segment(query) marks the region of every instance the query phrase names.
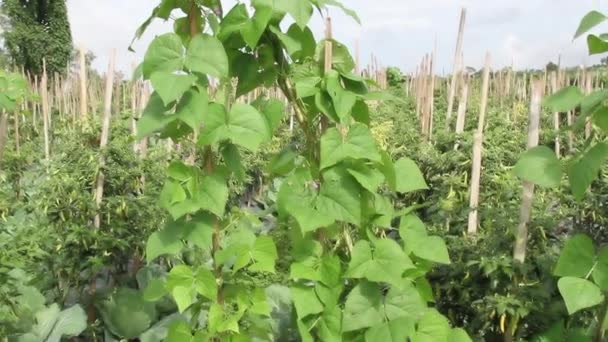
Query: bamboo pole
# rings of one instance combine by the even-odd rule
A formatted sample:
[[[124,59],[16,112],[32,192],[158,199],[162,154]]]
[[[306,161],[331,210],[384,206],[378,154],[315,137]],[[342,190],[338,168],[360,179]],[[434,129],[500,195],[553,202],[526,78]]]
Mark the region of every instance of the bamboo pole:
[[[456,51],[455,51],[453,71],[449,90],[448,105],[446,118],[447,120],[446,125],[446,129],[449,130],[449,121],[451,118],[454,104],[454,100],[456,89],[458,85],[457,83],[459,79],[461,70],[461,62],[460,58],[462,54],[463,36],[464,28],[466,20],[466,8],[462,8],[460,18],[459,29],[457,39]]]
[[[98,170],[96,179],[95,200],[97,211],[94,220],[94,227],[99,230],[100,226],[101,220],[100,213],[100,209],[103,197],[104,183],[105,177],[103,172],[103,168],[105,165],[104,149],[108,144],[110,129],[110,123],[112,107],[112,99],[115,59],[116,55],[116,51],[112,50],[106,78],[104,106],[101,137],[100,138],[100,153],[98,165]]]
[[[40,88],[42,105],[43,123],[44,144],[45,158],[48,161],[50,158],[50,145],[49,130],[50,112],[49,108],[48,83],[46,69],[46,64],[43,58],[43,74],[41,80]]]
[[[484,69],[479,117],[477,130],[474,136],[473,156],[471,182],[470,199],[470,210],[468,218],[468,227],[467,232],[469,235],[473,235],[477,234],[478,220],[478,211],[480,188],[481,169],[482,165],[483,132],[485,124],[485,117],[486,113],[488,96],[490,67],[491,59],[490,54],[486,53]]]
[[[513,255],[513,259],[523,263],[525,261],[528,236],[528,224],[530,219],[535,187],[533,183],[524,180],[521,208],[520,211],[520,220],[516,234]],[[528,139],[527,144],[528,149],[538,146],[539,139],[540,119],[540,111],[542,94],[544,89],[544,82],[536,80],[532,82],[532,88],[530,109],[529,118]]]
[[[468,91],[470,78],[467,74],[467,76],[463,76],[461,92],[461,96],[458,108],[456,125],[455,130],[455,134],[462,134],[464,131],[466,115],[468,96]]]
[[[0,166],[1,166],[2,161],[7,140],[8,124],[8,114],[4,109],[0,114]]]
[[[87,85],[86,64],[85,50],[82,46],[79,51],[80,55],[80,71],[79,75],[80,83],[80,118],[82,123],[86,123],[87,119]]]
[[[554,141],[554,145],[555,152],[557,157],[560,158],[560,140],[558,135],[560,127],[560,119],[559,112],[553,112],[553,124],[554,132],[556,135]],[[552,72],[550,76],[551,86],[551,91],[554,95],[558,90],[558,76],[556,72]]]

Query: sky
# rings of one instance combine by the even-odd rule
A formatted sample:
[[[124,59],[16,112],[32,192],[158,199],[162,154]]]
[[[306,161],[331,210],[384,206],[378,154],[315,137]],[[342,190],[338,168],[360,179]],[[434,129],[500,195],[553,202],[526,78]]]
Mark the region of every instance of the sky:
[[[337,9],[330,9],[333,24],[334,38],[351,47],[358,41],[360,46],[362,64],[368,63],[372,52],[382,66],[397,66],[406,72],[412,72],[425,54],[431,52],[436,44],[437,50],[437,74],[450,73],[452,69],[460,12],[463,7],[468,11],[464,34],[464,64],[477,69],[481,67],[486,51],[491,52],[493,69],[513,64],[516,69],[543,68],[549,60],[557,63],[559,54],[563,66],[587,65],[597,63],[599,59],[587,57],[585,40],[572,41],[572,37],[582,17],[591,9],[607,10],[608,6],[605,1],[595,0],[341,0],[346,6],[355,10],[361,19],[361,26]],[[93,67],[99,70],[106,70],[111,49],[117,49],[117,67],[126,74],[130,74],[133,66],[142,60],[147,44],[157,35],[171,31],[172,23],[157,19],[142,38],[134,44],[135,54],[127,50],[136,29],[150,14],[158,0],[67,0],[70,20],[75,45],[92,51],[97,57]],[[310,25],[317,37],[321,37],[323,30],[323,21],[316,12]],[[235,0],[222,0],[226,9]]]

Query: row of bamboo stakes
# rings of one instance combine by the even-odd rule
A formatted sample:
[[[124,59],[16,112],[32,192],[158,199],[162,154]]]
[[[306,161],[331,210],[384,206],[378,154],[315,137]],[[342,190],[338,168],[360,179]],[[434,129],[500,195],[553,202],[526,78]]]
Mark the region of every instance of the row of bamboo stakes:
[[[487,52],[482,74],[481,93],[478,124],[473,136],[472,165],[470,183],[469,211],[467,234],[474,237],[477,233],[479,224],[478,213],[483,150],[483,136],[489,95],[498,100],[499,107],[503,108],[504,101],[510,99],[522,103],[530,100],[527,149],[538,146],[539,139],[542,96],[552,94],[569,85],[578,85],[587,96],[595,89],[602,88],[598,72],[581,67],[574,79],[561,66],[561,57],[556,70],[545,70],[544,75],[536,76],[527,74],[517,75],[512,66],[506,70],[491,72],[491,55]],[[431,142],[433,131],[435,92],[441,85],[441,79],[434,73],[436,48],[433,52],[424,56],[414,72],[406,81],[404,88],[406,95],[414,97],[416,105],[416,112],[420,125],[420,134],[424,142]],[[445,126],[448,131],[454,130],[456,134],[464,133],[467,108],[472,80],[472,75],[463,68],[463,35],[466,18],[466,8],[461,11],[452,75],[445,83],[448,96],[447,110],[445,115]],[[513,252],[513,258],[523,263],[525,260],[528,235],[528,227],[534,195],[534,184],[524,181],[519,222]],[[566,113],[553,113],[552,128],[555,134],[554,147],[557,156],[574,151],[574,134],[570,129],[567,134],[567,152],[563,149],[558,135],[564,114],[568,125],[572,125],[575,113],[570,111]],[[592,135],[592,123],[588,120],[585,125],[585,140]],[[458,98],[456,121],[453,129],[451,123],[455,103]],[[510,110],[505,108],[506,120],[512,120]],[[454,148],[458,148],[458,142]]]

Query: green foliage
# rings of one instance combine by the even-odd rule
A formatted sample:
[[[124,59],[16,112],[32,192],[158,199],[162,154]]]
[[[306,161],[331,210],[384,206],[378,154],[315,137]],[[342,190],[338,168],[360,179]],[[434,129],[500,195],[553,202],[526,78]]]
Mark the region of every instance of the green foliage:
[[[49,74],[65,72],[72,53],[72,37],[67,12],[66,2],[62,0],[40,0],[24,2],[20,0],[8,0],[2,2],[2,10],[9,19],[8,29],[3,35],[6,48],[13,64],[24,67],[29,72],[35,74],[41,74],[43,70],[43,58],[46,62],[46,67]]]

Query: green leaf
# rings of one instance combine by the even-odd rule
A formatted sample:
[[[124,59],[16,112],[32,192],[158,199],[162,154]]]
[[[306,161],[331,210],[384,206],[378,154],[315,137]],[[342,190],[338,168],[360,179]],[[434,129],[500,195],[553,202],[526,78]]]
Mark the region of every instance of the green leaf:
[[[365,342],[372,342],[384,341],[388,342],[400,342],[407,341],[409,337],[413,335],[415,331],[415,324],[409,317],[402,317],[397,319],[374,326],[369,329],[365,332]]]
[[[36,324],[33,328],[34,333],[40,341],[51,342],[58,342],[63,338],[77,336],[85,330],[87,326],[86,319],[86,314],[79,304],[62,311],[61,312],[57,304],[53,304],[49,307],[36,313]]]
[[[223,145],[221,149],[221,153],[224,161],[226,165],[232,174],[234,174],[237,179],[241,181],[245,180],[245,171],[241,161],[240,153],[236,145],[228,143]]]
[[[563,249],[556,264],[553,274],[557,276],[581,277],[582,278],[586,277],[593,267],[595,260],[595,251],[593,241],[587,236],[583,234],[578,234],[568,240]]]
[[[165,287],[165,282],[160,279],[152,279],[147,285],[143,293],[143,298],[145,301],[154,302],[159,300],[169,293]]]
[[[418,328],[412,340],[415,341],[447,341],[451,332],[451,328],[447,319],[438,312],[436,310],[430,309],[423,316],[418,323]]]
[[[251,252],[251,255],[254,261],[253,265],[248,268],[252,271],[256,271],[274,273],[275,271],[275,262],[278,256],[277,252],[276,247],[271,237],[265,236],[261,236],[256,239]]]
[[[550,188],[560,186],[562,175],[562,168],[559,160],[556,156],[553,150],[545,146],[537,146],[523,153],[514,168],[515,175],[524,180],[540,186]]]
[[[395,188],[397,192],[406,193],[412,192],[414,191],[428,189],[428,186],[421,171],[413,160],[404,157],[400,159],[394,164],[395,172]]]
[[[336,0],[315,0],[320,4],[318,5],[322,6],[326,5],[333,6],[340,8],[344,13],[352,18],[359,24],[361,24],[361,21],[359,17],[356,12],[346,7],[340,2]]]
[[[173,288],[171,293],[177,305],[179,313],[183,313],[187,309],[195,302],[194,297],[194,291],[191,287],[177,286]]]
[[[376,191],[384,181],[384,176],[381,172],[374,168],[368,166],[364,164],[356,164],[348,167],[347,171],[354,177],[361,186],[372,193],[375,193]]]
[[[290,54],[292,60],[297,61],[303,61],[307,58],[311,58],[314,57],[316,47],[316,43],[315,38],[310,28],[306,27],[302,29],[296,24],[292,24],[287,31],[287,35],[292,39],[297,42],[298,42],[301,47],[299,51]]]
[[[286,9],[287,11],[295,21],[300,28],[304,29],[307,25],[311,17],[313,12],[313,8],[309,0],[301,0],[297,1],[286,1]]]
[[[274,26],[269,26],[270,31],[275,34],[289,55],[294,55],[302,50],[302,44],[298,41],[292,37],[284,33],[278,28]]]
[[[322,341],[342,341],[342,311],[339,306],[335,306],[326,309],[323,314],[318,324],[318,332],[319,336]]]
[[[229,75],[229,63],[227,55],[223,45],[218,39],[212,36],[204,34],[194,36],[191,41],[188,47],[185,62],[185,66],[192,71],[210,75],[221,79],[226,79]]]
[[[298,154],[290,148],[286,148],[276,155],[273,156],[269,163],[266,171],[272,175],[284,176],[293,170],[296,166],[296,161],[298,157]]]
[[[318,198],[316,200],[316,206],[323,216],[332,217],[337,221],[348,222],[354,224],[360,224],[362,215],[361,208],[360,190],[358,185],[354,179],[348,174],[342,170],[335,168],[325,171],[323,176],[324,182],[322,183]]]
[[[593,269],[592,275],[595,283],[604,291],[608,291],[608,247],[604,247],[600,252],[598,256],[597,263]]]
[[[176,321],[172,323],[169,327],[167,334],[166,341],[169,342],[192,342],[192,336],[191,329],[188,323],[180,320],[181,321]]]
[[[171,115],[164,115],[171,108],[165,106],[161,98],[156,91],[151,96],[149,101],[144,110],[141,117],[137,122],[138,139],[148,136],[155,132],[159,131],[165,127],[169,123],[175,119],[175,117]]]
[[[201,125],[202,125],[205,113],[208,107],[208,96],[206,91],[199,91],[195,89],[189,89],[184,95],[176,107],[176,112],[175,117],[188,125],[193,131],[198,132]]]
[[[345,134],[341,134],[337,128],[329,128],[321,138],[321,168],[324,169],[332,166],[348,158],[376,161],[380,161],[381,158],[377,149],[376,143],[368,127],[359,123],[354,123]]]
[[[193,75],[184,75],[165,72],[154,72],[150,78],[152,85],[163,101],[163,103],[167,106],[178,99],[190,88],[197,78]]]
[[[212,301],[217,300],[217,294],[218,288],[215,275],[209,270],[202,267],[197,270],[195,277],[195,288],[197,292],[206,298]]]
[[[584,95],[580,88],[576,86],[570,86],[561,89],[555,93],[550,95],[543,100],[543,104],[551,109],[556,112],[566,112],[574,109],[580,104],[584,97]]]
[[[604,300],[604,296],[601,292],[600,288],[588,280],[572,277],[564,277],[559,279],[558,284],[558,289],[564,300],[569,314],[571,315],[581,310],[601,304]]]
[[[317,314],[323,311],[324,308],[323,305],[316,295],[313,287],[310,287],[298,285],[290,288],[292,297],[297,314],[299,319],[302,319],[310,315]]]
[[[151,42],[144,58],[143,66],[142,68],[144,79],[149,79],[154,72],[166,72],[170,73],[181,70],[184,63],[182,42],[179,36],[174,33],[168,33],[157,37]]]
[[[148,263],[150,263],[160,256],[165,255],[174,255],[180,253],[184,245],[179,236],[172,230],[164,229],[162,230],[151,234],[146,244],[146,259]]]
[[[350,74],[355,67],[355,63],[347,47],[339,42],[332,39],[332,63],[333,69],[337,70],[342,74]],[[315,59],[319,64],[317,65],[324,66],[325,64],[325,40],[321,40],[317,45],[315,52]]]
[[[257,7],[255,13],[247,25],[241,28],[241,34],[245,42],[254,50],[257,46],[259,41],[267,27],[270,20],[272,18],[273,12],[271,8],[261,6]]]
[[[343,332],[347,332],[375,326],[383,322],[383,306],[381,292],[378,284],[363,281],[356,286],[348,295],[345,304],[342,324]]]
[[[450,264],[450,260],[446,244],[441,237],[435,236],[428,236],[424,226],[420,229],[421,222],[415,215],[411,214],[402,218],[399,232],[407,247],[413,254],[420,258],[430,261],[442,264]]]
[[[592,11],[587,13],[580,23],[575,34],[574,39],[575,39],[586,33],[593,28],[601,23],[607,19],[605,15],[597,11]]]
[[[317,76],[312,76],[308,77],[302,78],[296,81],[295,86],[297,95],[299,98],[303,98],[313,96],[317,94],[321,90],[317,87],[321,81],[321,78]]]
[[[427,305],[416,288],[408,280],[404,280],[399,286],[392,286],[386,296],[384,303],[384,314],[388,320],[394,320],[399,318],[406,317],[414,321],[418,321],[426,311]]]
[[[598,143],[585,153],[568,168],[568,176],[572,192],[577,200],[582,200],[587,190],[591,185],[593,181],[597,179],[602,166],[608,158],[608,144],[601,142],[603,143]]]
[[[353,249],[351,261],[347,270],[345,276],[351,278],[365,278],[374,282],[385,282],[397,286],[401,286],[403,273],[408,269],[414,268],[412,263],[402,249],[394,240],[388,239],[380,239],[375,243],[373,251],[368,241],[362,240],[356,243]]]
[[[132,339],[137,337],[147,329],[156,318],[155,303],[145,301],[141,292],[128,288],[120,288],[117,292],[113,293],[103,304],[100,311],[104,322],[105,327],[115,335],[125,339]]]
[[[472,340],[464,329],[460,328],[455,328],[453,329],[452,329],[448,337],[448,341],[446,342],[472,342]]]
[[[594,35],[588,35],[587,39],[588,51],[590,55],[600,54],[604,53],[608,51],[608,42]]]
[[[268,125],[270,136],[276,130],[278,129],[282,121],[285,117],[287,113],[284,103],[279,100],[275,99],[269,99],[267,100],[257,101],[253,104],[265,118]]]
[[[605,132],[608,132],[608,107],[601,106],[598,110],[596,110],[593,114],[593,123],[599,127],[599,128]]]
[[[225,180],[222,176],[217,173],[210,176],[204,176],[200,182],[199,191],[196,195],[196,201],[200,207],[209,211],[219,217],[224,215],[226,204],[228,200],[229,190]]]

